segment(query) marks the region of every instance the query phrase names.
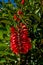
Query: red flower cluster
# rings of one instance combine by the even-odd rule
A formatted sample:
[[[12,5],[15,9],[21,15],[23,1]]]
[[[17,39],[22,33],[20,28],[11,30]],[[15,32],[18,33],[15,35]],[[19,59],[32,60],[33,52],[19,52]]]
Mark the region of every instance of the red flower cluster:
[[[22,0],[21,3],[22,4],[24,4],[25,0]]]
[[[13,19],[18,22],[20,22],[20,18],[16,16],[19,15],[22,15],[24,13],[20,10],[18,10],[17,13],[17,15],[16,14],[14,14]]]
[[[20,29],[18,26],[19,30],[18,28],[19,31],[17,32],[14,27],[11,27],[11,31],[10,44],[11,50],[16,54],[22,53],[20,54],[26,54],[31,48],[30,38],[28,36],[28,30],[26,26],[24,24],[20,23]]]

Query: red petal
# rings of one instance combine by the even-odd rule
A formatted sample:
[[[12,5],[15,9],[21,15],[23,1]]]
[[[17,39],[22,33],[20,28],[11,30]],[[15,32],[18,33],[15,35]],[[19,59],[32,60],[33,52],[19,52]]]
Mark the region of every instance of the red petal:
[[[24,13],[20,10],[18,10],[17,14],[20,15]]]
[[[17,18],[17,22],[20,22],[20,18]]]
[[[14,53],[18,55],[19,52],[18,49],[14,49],[13,52]]]
[[[17,16],[15,14],[13,18],[15,19],[13,20],[17,20]]]
[[[22,0],[21,3],[22,4],[24,4],[24,0]]]

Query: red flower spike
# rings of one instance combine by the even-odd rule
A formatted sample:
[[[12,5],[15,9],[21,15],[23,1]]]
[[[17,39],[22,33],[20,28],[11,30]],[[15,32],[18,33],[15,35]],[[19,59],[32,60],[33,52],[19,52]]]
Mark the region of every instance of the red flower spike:
[[[22,0],[21,3],[23,6],[25,2],[25,0]]]
[[[11,31],[10,41],[10,45],[11,49],[13,52],[13,53],[18,54],[20,53],[23,54],[29,53],[28,52],[31,48],[32,47],[31,42],[31,40],[28,36],[28,30],[25,24],[20,23],[20,27],[18,26],[17,25],[18,31],[19,32],[16,31],[14,27],[11,27],[10,31]]]

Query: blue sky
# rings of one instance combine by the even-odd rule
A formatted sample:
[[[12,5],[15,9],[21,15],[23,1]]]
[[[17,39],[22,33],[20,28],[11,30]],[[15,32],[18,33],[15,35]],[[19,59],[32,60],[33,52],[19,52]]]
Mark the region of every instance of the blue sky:
[[[9,0],[7,0],[3,0],[6,4],[8,1]],[[14,0],[10,0],[10,2],[14,3]],[[1,2],[2,0],[0,0]]]
[[[13,1],[15,0],[10,0],[11,3],[16,7],[17,7],[15,2]],[[8,3],[8,0],[2,0],[6,3]],[[0,0],[1,3],[3,1],[1,0]]]

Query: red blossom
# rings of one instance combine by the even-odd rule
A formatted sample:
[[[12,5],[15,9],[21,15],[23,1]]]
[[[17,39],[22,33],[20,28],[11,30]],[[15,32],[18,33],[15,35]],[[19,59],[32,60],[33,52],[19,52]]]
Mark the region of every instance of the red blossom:
[[[26,25],[21,23],[20,25],[21,26],[17,28],[19,29],[20,28],[19,32],[17,31],[16,30],[14,27],[11,27],[10,32],[11,30],[10,41],[10,45],[11,49],[13,52],[13,53],[17,54],[21,53],[24,54],[28,53],[28,52],[31,48],[32,47],[31,42],[31,40],[28,36],[28,30],[26,26]],[[22,33],[22,31],[23,31],[23,32]],[[18,36],[18,34],[19,34],[19,35]]]
[[[22,0],[21,3],[22,4],[26,3],[25,2],[25,0]]]

